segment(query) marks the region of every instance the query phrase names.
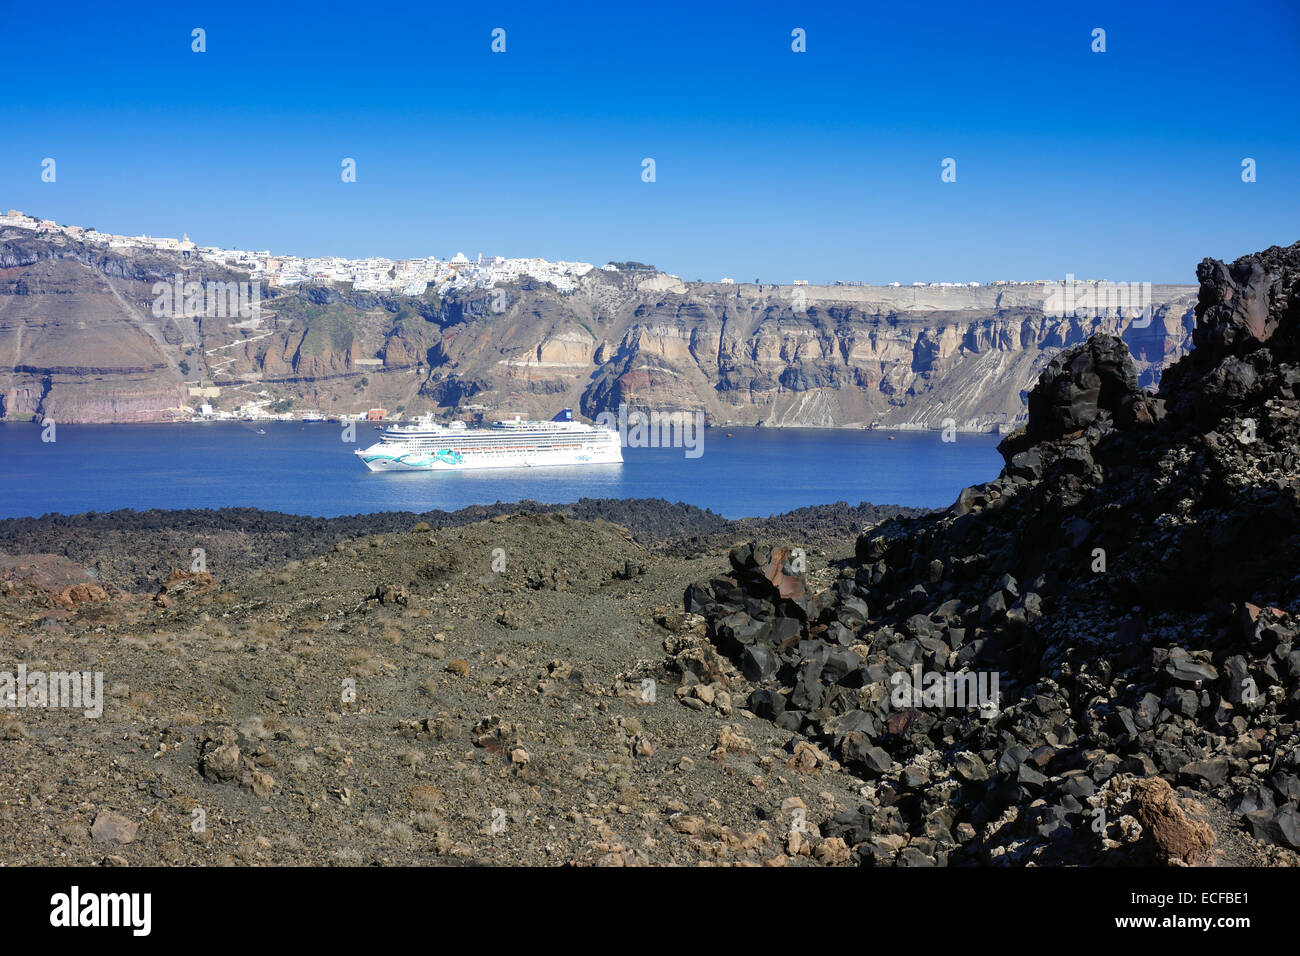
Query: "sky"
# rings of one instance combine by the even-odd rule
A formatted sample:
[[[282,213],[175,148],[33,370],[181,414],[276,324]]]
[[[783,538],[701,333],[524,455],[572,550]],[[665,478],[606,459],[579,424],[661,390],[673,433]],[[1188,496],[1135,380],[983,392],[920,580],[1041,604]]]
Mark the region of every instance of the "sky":
[[[0,106],[0,206],[109,232],[189,237],[201,244],[303,255],[414,257],[463,253],[588,261],[639,260],[688,280],[913,282],[1088,277],[1118,281],[1191,282],[1204,256],[1227,259],[1300,238],[1300,2],[1058,3],[901,3],[545,3],[395,4],[383,2],[54,4],[0,1],[8,64]],[[356,182],[342,181],[343,159],[356,160]],[[192,51],[194,28],[205,30],[206,52]],[[55,159],[55,182],[41,181],[44,159]],[[1256,182],[1241,181],[1246,158],[1255,160]],[[955,160],[955,182],[942,181],[944,159]],[[491,50],[497,28],[505,30],[505,53]],[[1092,52],[1096,29],[1105,30],[1105,52]],[[804,31],[806,52],[793,51],[795,29]],[[646,158],[654,160],[654,182],[642,179]]]

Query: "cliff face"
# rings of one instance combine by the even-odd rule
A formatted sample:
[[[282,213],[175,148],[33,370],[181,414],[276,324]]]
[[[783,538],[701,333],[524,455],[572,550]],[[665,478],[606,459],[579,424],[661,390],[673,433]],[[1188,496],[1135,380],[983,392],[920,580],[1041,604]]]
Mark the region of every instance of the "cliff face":
[[[0,270],[0,402],[0,414],[9,419],[43,415],[58,421],[153,421],[173,416],[185,393],[162,326],[131,314],[114,287],[113,279],[80,263],[66,260],[45,259],[30,264]]]
[[[1048,288],[1037,286],[961,288],[803,287],[684,283],[670,277],[592,272],[571,295],[528,280],[506,290],[504,311],[493,311],[497,290],[412,298],[321,287],[262,291],[260,316],[155,317],[153,285],[183,272],[187,281],[236,281],[239,275],[201,271],[177,255],[111,256],[62,237],[49,239],[11,232],[0,235],[0,411],[6,419],[48,414],[61,421],[137,421],[176,418],[203,399],[225,409],[252,400],[291,400],[293,409],[345,414],[378,405],[412,414],[428,410],[545,416],[568,404],[588,416],[626,404],[661,410],[702,410],[713,423],[822,426],[937,427],[949,417],[965,428],[1010,424],[1023,417],[1027,390],[1053,354],[1100,331],[1122,337],[1134,355],[1142,384],[1154,385],[1162,368],[1190,348],[1196,286],[1153,286],[1151,325],[1139,329],[1115,310],[1088,319],[1047,315]],[[187,396],[200,379],[222,389],[216,399]]]
[[[1153,383],[1166,362],[1184,353],[1189,343],[1193,288],[1158,287],[1158,310],[1149,328],[1137,329],[1117,314],[1092,319],[1050,318],[1029,292],[967,289],[921,294],[909,289],[800,288],[808,297],[804,309],[790,303],[791,288],[720,292],[718,287],[697,286],[684,293],[634,304],[625,320],[625,327],[582,395],[586,414],[619,403],[704,409],[716,420],[749,424],[842,426],[874,423],[933,427],[950,417],[960,425],[1010,423],[1023,414],[1025,391],[1054,353],[1101,331],[1124,336],[1141,356],[1145,378]]]

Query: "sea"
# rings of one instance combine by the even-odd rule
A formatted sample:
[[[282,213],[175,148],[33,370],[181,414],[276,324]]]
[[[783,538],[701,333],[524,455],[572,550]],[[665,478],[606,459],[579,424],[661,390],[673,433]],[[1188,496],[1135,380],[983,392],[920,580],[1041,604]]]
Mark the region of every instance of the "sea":
[[[0,518],[155,508],[186,509],[245,507],[323,517],[396,510],[418,512],[526,500],[563,505],[584,498],[661,498],[709,509],[727,518],[764,517],[811,505],[841,502],[948,507],[963,487],[996,478],[1001,466],[996,434],[958,433],[954,442],[943,442],[941,432],[828,429],[712,428],[705,430],[701,455],[689,458],[682,448],[624,448],[624,464],[436,473],[371,473],[352,453],[378,439],[368,425],[358,424],[355,443],[347,443],[338,424],[270,423],[57,425],[52,442],[39,424],[0,423]]]

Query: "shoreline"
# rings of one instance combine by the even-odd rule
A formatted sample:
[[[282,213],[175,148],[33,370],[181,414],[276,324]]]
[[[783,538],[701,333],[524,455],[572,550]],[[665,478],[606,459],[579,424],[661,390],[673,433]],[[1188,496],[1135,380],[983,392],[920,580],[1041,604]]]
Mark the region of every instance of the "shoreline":
[[[92,570],[100,579],[131,591],[153,588],[173,568],[189,568],[193,547],[205,547],[210,568],[219,580],[237,580],[242,573],[326,554],[341,542],[369,535],[405,534],[422,525],[432,533],[522,515],[551,517],[556,520],[601,522],[624,529],[630,543],[657,553],[682,557],[707,553],[751,538],[780,537],[805,548],[841,545],[867,527],[893,517],[912,517],[930,513],[924,509],[870,503],[813,505],[766,517],[726,518],[707,509],[659,498],[625,499],[584,498],[570,504],[547,504],[529,500],[470,506],[454,511],[384,511],[334,517],[312,517],[254,508],[117,510],[0,519],[0,554],[15,556],[57,554]]]
[[[408,418],[374,421],[362,419],[335,420],[227,419],[188,419],[133,421],[55,421],[58,426],[99,427],[178,425],[210,426],[215,425],[248,425],[260,427],[286,425],[336,425],[346,424],[384,426],[411,422],[413,418]],[[798,431],[932,432],[944,432],[944,426],[910,422],[892,425],[876,424],[815,425],[811,424],[786,424],[776,425],[721,422],[705,422],[705,429],[713,431],[745,429],[768,432],[785,430]],[[978,426],[956,425],[952,429],[959,434],[984,434],[1005,435],[1020,427],[1024,422],[982,424]],[[27,419],[0,419],[0,426],[33,426],[39,429],[44,425],[34,417]]]

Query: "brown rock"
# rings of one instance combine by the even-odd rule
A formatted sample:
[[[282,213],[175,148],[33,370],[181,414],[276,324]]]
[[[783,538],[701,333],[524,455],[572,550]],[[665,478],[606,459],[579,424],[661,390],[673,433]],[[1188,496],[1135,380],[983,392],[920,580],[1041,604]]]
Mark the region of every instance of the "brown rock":
[[[826,755],[814,745],[806,741],[800,741],[795,744],[792,757],[786,762],[791,768],[803,773],[812,773],[828,762]]]
[[[201,762],[201,770],[204,777],[211,782],[222,782],[237,778],[240,770],[240,750],[235,742],[237,738],[232,729],[227,729],[219,740],[210,739],[205,742],[203,756]]]
[[[723,754],[728,753],[741,755],[746,754],[751,754],[755,752],[752,741],[739,733],[739,728],[732,725],[727,725],[718,733],[716,749],[709,755],[719,757]]]
[[[161,607],[168,607],[173,599],[183,596],[197,596],[206,594],[216,589],[217,585],[212,575],[207,571],[191,572],[173,569],[162,585],[158,595],[154,599],[156,604]]]
[[[83,605],[105,601],[121,594],[111,585],[100,582],[75,562],[57,555],[41,554],[13,556],[0,553],[0,592],[8,598],[31,598],[40,606],[74,610]]]
[[[907,735],[921,714],[916,708],[909,708],[891,713],[887,719],[886,726],[887,732],[892,735]]]
[[[251,789],[256,796],[264,799],[270,796],[272,791],[275,786],[275,782],[272,776],[260,771],[253,771],[251,775]]]
[[[98,585],[88,584],[78,584],[70,586],[55,596],[54,602],[62,607],[71,608],[76,608],[86,604],[97,603],[108,600],[110,596],[106,590]]]
[[[1132,800],[1132,814],[1143,827],[1144,838],[1156,863],[1195,865],[1206,858],[1214,841],[1214,833],[1206,823],[1189,818],[1181,806],[1169,783],[1162,778],[1154,777],[1134,781],[1131,786]]]
[[[92,837],[101,842],[108,842],[120,844],[129,844],[135,840],[140,825],[132,822],[124,816],[111,810],[101,810],[96,816],[91,829]]]
[[[819,842],[813,852],[816,859],[825,864],[836,865],[848,862],[850,855],[850,849],[841,837],[830,837]]]
[[[798,600],[804,596],[805,590],[802,580],[797,576],[785,573],[783,565],[792,557],[791,550],[785,547],[777,547],[771,553],[770,559],[763,569],[764,574],[767,578],[778,590],[781,597]]]
[[[678,814],[669,819],[670,825],[676,832],[688,835],[698,835],[705,829],[705,822],[699,816]]]

